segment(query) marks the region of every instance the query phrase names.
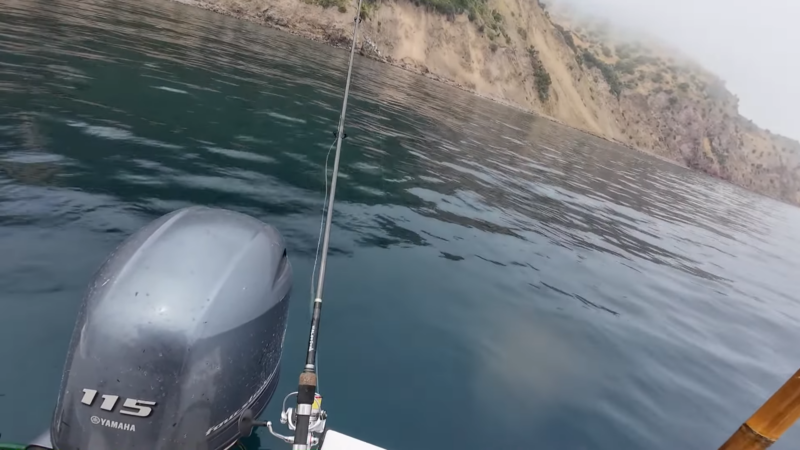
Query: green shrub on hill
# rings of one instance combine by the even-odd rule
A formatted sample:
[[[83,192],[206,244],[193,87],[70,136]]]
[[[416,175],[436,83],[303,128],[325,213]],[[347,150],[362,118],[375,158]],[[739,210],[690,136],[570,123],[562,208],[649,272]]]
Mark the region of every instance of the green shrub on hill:
[[[486,0],[414,0],[415,4],[426,8],[434,12],[446,15],[452,19],[455,15],[462,14],[466,14],[470,22],[476,23],[479,28],[479,32],[483,32],[485,26],[493,29],[498,32],[494,37],[498,34],[506,35],[502,29],[502,25],[505,21],[501,13],[495,10],[489,10]],[[310,0],[313,1],[345,1],[343,0]]]
[[[619,45],[615,46],[615,51],[617,55],[620,59],[627,59],[630,57],[631,51],[630,47],[626,44],[617,44]]]
[[[485,2],[478,0],[418,0],[420,5],[439,13],[446,14],[460,14],[464,13],[476,18],[484,15],[486,9]]]
[[[658,60],[657,58],[645,55],[640,55],[632,59],[639,65],[654,64],[658,64]]]
[[[502,14],[495,10],[492,10],[492,17],[496,23],[501,23],[503,22],[503,18]]]
[[[637,65],[635,61],[626,59],[627,60],[622,60],[618,61],[615,65],[615,69],[620,72],[630,75],[636,74],[635,73]]]
[[[570,31],[558,24],[554,23],[554,26],[560,34],[564,40],[567,45],[577,54],[578,50],[573,37]]]
[[[324,8],[335,7],[341,8],[339,7],[345,6],[346,8],[347,0],[303,0],[305,3],[318,5]]]
[[[546,102],[549,98],[549,93],[552,82],[551,77],[544,66],[538,54],[538,52],[534,47],[530,47],[528,51],[531,60],[531,64],[534,70],[534,83],[539,97],[542,102]]]
[[[367,0],[362,2],[360,11],[359,15],[362,20],[369,20],[376,9],[378,4],[373,0]]]
[[[611,92],[618,98],[620,97],[623,86],[618,77],[613,67],[597,58],[591,51],[585,50],[583,54],[583,59],[587,66],[598,68],[609,86]]]

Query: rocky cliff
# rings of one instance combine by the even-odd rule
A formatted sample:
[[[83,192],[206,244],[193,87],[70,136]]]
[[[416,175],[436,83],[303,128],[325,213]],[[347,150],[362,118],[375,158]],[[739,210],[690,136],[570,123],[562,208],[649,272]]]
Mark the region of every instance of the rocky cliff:
[[[450,83],[492,99],[537,112],[574,127],[649,152],[784,201],[800,204],[800,143],[762,130],[738,114],[738,99],[726,89],[723,82],[694,63],[657,46],[625,41],[611,37],[606,25],[579,22],[561,12],[552,12],[538,0],[364,0],[360,14],[363,20],[360,47],[362,54]],[[344,0],[177,0],[341,46],[349,45],[355,3]]]

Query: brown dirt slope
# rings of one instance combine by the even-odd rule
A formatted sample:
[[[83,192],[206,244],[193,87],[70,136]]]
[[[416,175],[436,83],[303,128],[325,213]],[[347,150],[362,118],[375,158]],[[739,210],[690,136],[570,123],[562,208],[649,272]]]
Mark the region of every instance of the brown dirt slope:
[[[516,0],[487,0],[476,3],[479,9],[441,13],[405,0],[368,0],[362,9],[363,21],[360,46],[362,54],[450,83],[491,99],[545,115],[570,126],[652,153],[775,198],[800,205],[800,143],[765,131],[739,115],[737,98],[726,89],[723,82],[694,63],[651,43],[627,42],[611,35],[607,25],[576,21],[562,14],[556,15],[539,2]],[[177,0],[186,3],[257,22],[339,46],[349,45],[354,5],[345,0]]]

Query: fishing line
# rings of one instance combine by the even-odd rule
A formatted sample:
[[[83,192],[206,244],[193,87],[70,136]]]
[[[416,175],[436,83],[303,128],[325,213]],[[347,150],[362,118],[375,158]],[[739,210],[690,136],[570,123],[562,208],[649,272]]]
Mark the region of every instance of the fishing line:
[[[337,141],[336,138],[329,148],[326,155],[324,167],[324,178],[325,188],[320,223],[319,231],[314,263],[312,271],[310,287],[310,297],[309,314],[313,315],[314,297],[314,286],[316,279],[316,272],[320,249],[324,228],[325,213],[326,209],[328,194],[328,163],[330,154]],[[315,364],[317,368],[317,390],[321,391],[319,380],[319,370],[318,355],[315,354]]]
[[[314,264],[312,272],[310,290],[310,313],[313,309],[314,295],[314,287],[316,280],[316,270],[319,257],[320,246],[321,246],[324,229],[324,224],[328,193],[328,163],[330,154],[337,141],[336,138],[329,148],[326,155],[324,167],[324,178],[325,188],[320,223],[317,246],[316,248]]]

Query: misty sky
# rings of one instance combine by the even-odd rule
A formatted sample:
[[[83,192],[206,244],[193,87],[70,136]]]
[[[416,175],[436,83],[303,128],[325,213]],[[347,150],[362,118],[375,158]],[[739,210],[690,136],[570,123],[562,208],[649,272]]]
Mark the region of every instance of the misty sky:
[[[584,11],[632,29],[648,33],[676,47],[725,80],[728,88],[740,98],[740,112],[761,126],[780,134],[800,139],[800,0],[561,0]]]

